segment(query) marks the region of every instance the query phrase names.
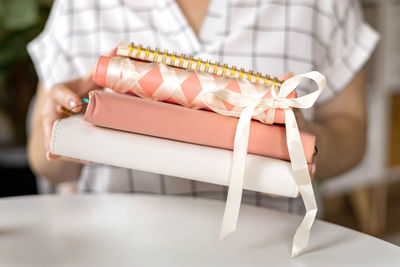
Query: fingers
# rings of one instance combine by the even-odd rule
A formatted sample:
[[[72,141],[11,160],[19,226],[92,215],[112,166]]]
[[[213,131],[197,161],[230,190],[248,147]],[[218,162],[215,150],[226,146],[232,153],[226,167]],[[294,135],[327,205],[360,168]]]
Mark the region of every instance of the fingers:
[[[99,86],[93,81],[94,69],[93,69],[85,76],[81,78],[69,81],[63,84],[67,87],[72,91],[76,93],[78,96],[82,97],[87,96],[90,91],[93,90],[101,88],[100,86]]]
[[[41,113],[42,117],[43,134],[45,139],[44,143],[47,151],[46,156],[48,160],[54,160],[60,158],[60,157],[50,153],[50,145],[52,130],[54,122],[62,117],[63,109],[76,113],[82,110],[82,104],[81,97],[86,97],[91,90],[92,90],[101,88],[93,82],[94,69],[84,77],[55,85],[46,95],[46,99]],[[117,47],[107,54],[107,56],[112,56],[116,55]],[[78,160],[81,164],[83,162]]]
[[[46,156],[49,161],[59,159],[60,157],[60,156],[52,154],[51,152],[47,152]]]
[[[105,56],[109,57],[116,56],[117,55],[117,51],[118,47],[115,47],[114,49],[105,54]]]
[[[63,157],[58,156],[59,159],[65,160],[77,163],[88,165],[92,164],[93,162],[85,160],[78,159],[62,156]]]
[[[280,78],[282,81],[285,81],[290,78],[294,76],[294,73],[290,71],[291,72],[288,72],[285,74]]]
[[[303,118],[303,116],[300,109],[296,108],[293,108],[293,111],[295,115],[296,119],[298,119],[302,120]]]
[[[92,73],[90,73],[84,77],[55,85],[51,89],[46,95],[46,99],[43,106],[42,113],[41,111],[44,136],[44,142],[47,153],[46,155],[48,160],[53,160],[59,157],[50,154],[50,143],[53,125],[56,120],[62,118],[63,114],[63,109],[75,113],[81,111],[82,105],[81,96],[86,96],[88,92],[99,87],[92,81]]]
[[[298,108],[293,108],[293,110],[296,120],[299,130],[302,131],[306,132],[311,133],[310,124],[310,123],[306,121],[301,111],[302,110],[296,109]]]
[[[306,122],[306,121],[301,110],[297,108],[293,108],[293,110],[296,120],[298,123],[302,123]]]
[[[42,118],[42,124],[43,130],[44,144],[47,151],[47,158],[50,159],[49,155],[50,147],[50,142],[53,125],[55,120],[59,119],[62,116],[56,108],[57,104],[52,99],[49,95],[47,98],[42,110],[41,116]]]
[[[80,97],[65,84],[58,84],[53,87],[50,92],[50,96],[52,101],[54,102],[56,107],[60,108],[64,108],[70,111],[75,113],[80,111],[82,103]]]
[[[62,156],[63,157],[56,155],[52,154],[49,152],[47,156],[48,160],[55,160],[59,159],[68,161],[82,164],[89,165],[93,163],[94,162],[83,160],[78,159]]]
[[[309,163],[309,172],[311,181],[314,181],[315,180],[316,166],[315,160],[316,156],[314,156],[313,161],[310,165]]]

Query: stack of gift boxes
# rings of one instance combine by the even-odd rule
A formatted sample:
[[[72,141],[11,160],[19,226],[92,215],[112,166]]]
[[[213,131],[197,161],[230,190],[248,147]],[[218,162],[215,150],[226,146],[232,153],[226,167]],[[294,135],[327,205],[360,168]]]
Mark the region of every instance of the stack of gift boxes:
[[[130,77],[124,77],[123,74],[130,65],[125,64],[128,60],[132,65],[147,64],[138,61],[121,57],[100,57],[97,64],[94,79],[97,84],[103,87],[111,89],[115,92],[108,92],[100,90],[91,91],[89,95],[90,101],[85,116],[85,120],[94,125],[135,133],[223,149],[233,150],[235,133],[239,118],[221,115],[209,110],[205,104],[199,104],[204,109],[190,108],[194,100],[201,98],[202,86],[197,72],[189,73],[187,79],[182,79],[182,83],[173,85],[173,92],[165,98],[165,102],[152,100],[159,90],[168,90],[158,64],[153,64],[142,77],[130,82]],[[248,153],[286,161],[290,161],[286,140],[286,134],[284,126],[284,112],[277,108],[275,115],[275,125],[268,125],[255,120],[251,120]],[[315,137],[309,133],[300,132],[306,158],[309,165],[312,163],[314,152]],[[237,79],[233,79],[224,89],[241,92]],[[111,71],[120,78],[116,83],[110,84],[106,79]],[[266,97],[270,96],[271,87],[264,87],[268,89],[265,93]],[[113,67],[117,69],[117,73],[109,69]],[[225,108],[229,108],[227,103],[224,103]],[[183,70],[174,69],[179,73]],[[295,93],[288,96],[295,97]]]

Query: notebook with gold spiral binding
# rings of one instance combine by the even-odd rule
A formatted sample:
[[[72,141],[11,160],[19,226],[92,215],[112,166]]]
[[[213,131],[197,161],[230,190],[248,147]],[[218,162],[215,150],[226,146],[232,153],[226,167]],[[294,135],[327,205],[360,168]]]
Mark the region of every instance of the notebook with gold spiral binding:
[[[174,52],[171,53],[166,50],[161,51],[157,48],[153,49],[149,47],[143,47],[141,44],[137,45],[123,41],[118,45],[117,55],[143,61],[161,63],[174,67],[194,71],[198,71],[220,76],[228,76],[234,78],[244,78],[255,83],[266,84],[270,83],[272,84],[281,85],[282,81],[275,77],[266,74],[262,74],[259,72],[255,73],[252,71],[243,69],[236,66],[230,66],[226,64],[221,64],[218,62],[206,61],[199,58],[195,58],[191,56],[188,56]]]

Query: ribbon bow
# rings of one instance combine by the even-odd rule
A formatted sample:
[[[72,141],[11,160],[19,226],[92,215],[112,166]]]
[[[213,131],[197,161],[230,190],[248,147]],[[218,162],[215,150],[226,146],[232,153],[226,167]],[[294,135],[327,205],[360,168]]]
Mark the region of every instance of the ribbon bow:
[[[238,79],[242,94],[224,88],[234,79],[223,77],[216,80],[210,75],[199,72],[197,75],[202,85],[202,91],[192,103],[187,103],[183,98],[179,98],[179,88],[184,80],[188,78],[193,73],[188,71],[180,71],[179,75],[174,69],[163,64],[153,63],[136,65],[133,61],[126,58],[117,58],[111,61],[107,73],[107,81],[110,87],[119,92],[124,93],[130,91],[143,98],[149,98],[159,101],[163,101],[173,96],[177,96],[176,99],[179,104],[193,108],[202,108],[207,106],[212,110],[223,115],[239,117],[235,136],[233,157],[231,169],[229,189],[219,240],[222,239],[235,230],[241,201],[250,125],[250,121],[252,117],[266,124],[273,124],[275,116],[275,110],[279,108],[284,110],[288,151],[290,156],[294,179],[306,207],[306,215],[296,232],[294,236],[292,251],[292,256],[296,255],[307,246],[310,229],[316,216],[317,208],[306,161],[297,124],[292,108],[310,108],[319,96],[326,85],[325,77],[318,72],[310,72],[290,78],[283,83],[280,88],[272,86],[270,98],[264,98],[266,90],[266,85],[256,85],[245,79]],[[139,80],[147,73],[158,65],[163,78],[163,82],[156,91],[150,94],[140,86]],[[294,90],[303,78],[309,78],[318,84],[318,90],[304,96],[295,98],[286,98]],[[236,107],[232,110],[227,110],[222,107],[222,100]]]
[[[293,239],[292,252],[292,257],[296,256],[300,252],[307,246],[311,227],[315,219],[317,211],[317,207],[308,168],[303,149],[297,124],[293,110],[290,108],[310,108],[315,102],[326,85],[326,79],[321,73],[315,71],[295,76],[287,80],[281,85],[280,89],[274,86],[271,91],[271,98],[263,98],[265,91],[259,91],[257,87],[263,85],[255,85],[248,81],[243,79],[239,81],[241,88],[245,88],[243,95],[226,89],[213,90],[206,92],[203,96],[204,101],[211,110],[226,116],[234,116],[239,118],[235,136],[234,148],[230,176],[230,181],[227,199],[219,237],[219,241],[224,238],[236,229],[237,222],[242,195],[245,166],[251,118],[267,110],[267,115],[262,122],[269,124],[273,123],[276,108],[284,109],[286,129],[287,143],[294,179],[305,205],[306,210],[306,214],[303,220],[297,229]],[[318,86],[317,90],[309,94],[295,98],[286,98],[298,85],[304,77],[313,80]],[[237,109],[231,111],[219,108],[212,105],[214,98],[217,98],[237,107]]]

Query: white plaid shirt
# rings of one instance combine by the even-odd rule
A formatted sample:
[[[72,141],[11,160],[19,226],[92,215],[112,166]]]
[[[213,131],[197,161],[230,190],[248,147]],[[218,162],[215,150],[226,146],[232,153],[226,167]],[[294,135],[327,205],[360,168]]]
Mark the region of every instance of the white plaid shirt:
[[[211,0],[199,36],[196,36],[176,2],[172,0],[131,1],[127,0],[56,0],[44,32],[29,44],[28,49],[36,67],[40,79],[47,90],[57,83],[84,75],[94,66],[98,57],[115,47],[120,40],[131,41],[163,50],[165,49],[251,70],[278,77],[289,71],[299,74],[313,70],[321,71],[327,77],[328,85],[316,104],[322,104],[337,95],[353,78],[370,56],[378,40],[378,36],[363,20],[359,2],[352,0]],[[143,192],[200,196],[224,199],[227,191],[225,187],[177,178],[96,164],[83,167],[79,186],[82,191],[99,192]],[[243,197],[243,202],[287,210],[297,210],[293,201],[270,197],[246,191]],[[300,95],[306,93],[312,86],[306,84],[297,91]]]

